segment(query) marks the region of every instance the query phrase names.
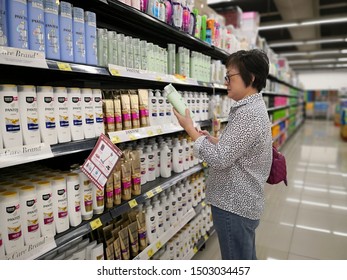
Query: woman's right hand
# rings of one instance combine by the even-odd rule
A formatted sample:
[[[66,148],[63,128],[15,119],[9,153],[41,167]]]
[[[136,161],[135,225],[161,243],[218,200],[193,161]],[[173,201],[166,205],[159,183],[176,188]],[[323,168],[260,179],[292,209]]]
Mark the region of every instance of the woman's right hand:
[[[211,136],[209,132],[205,130],[201,130],[203,131],[199,131],[200,135],[202,135],[206,136],[206,137],[209,141],[210,142],[213,144],[217,144],[219,141],[219,139],[217,137]]]

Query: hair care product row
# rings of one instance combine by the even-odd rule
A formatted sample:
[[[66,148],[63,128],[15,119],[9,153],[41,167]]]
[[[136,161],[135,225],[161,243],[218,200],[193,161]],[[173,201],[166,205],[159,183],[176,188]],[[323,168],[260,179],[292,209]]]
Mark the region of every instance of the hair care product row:
[[[1,6],[1,31],[0,45],[45,52],[46,58],[93,65],[97,65],[97,49],[96,26],[96,14],[78,7],[73,7],[70,3],[63,1],[47,0],[4,0]],[[6,19],[3,21],[3,15]]]
[[[10,85],[2,84],[0,87],[0,122],[1,136],[3,144],[0,149],[25,145],[38,144],[42,142],[49,144],[54,144],[97,137],[104,131],[103,123],[102,102],[101,92],[99,89],[81,88],[70,88],[60,87],[23,85]]]
[[[152,258],[156,260],[178,260],[182,259],[194,249],[200,239],[204,237],[213,225],[210,205],[206,205],[198,215],[186,225],[165,244]]]

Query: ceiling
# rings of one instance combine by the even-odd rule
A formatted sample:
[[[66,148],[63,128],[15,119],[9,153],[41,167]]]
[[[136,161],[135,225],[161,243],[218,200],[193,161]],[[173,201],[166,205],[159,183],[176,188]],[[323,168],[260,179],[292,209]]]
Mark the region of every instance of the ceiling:
[[[260,15],[260,28],[259,35],[264,38],[273,50],[278,54],[287,58],[291,67],[296,71],[311,71],[314,69],[336,69],[347,68],[347,0],[207,0],[208,5],[217,12],[222,13],[235,6],[240,7],[243,12],[252,11],[257,11]],[[299,22],[314,20],[330,19],[345,18],[344,22],[324,24],[320,24],[290,27],[284,27],[268,30],[260,30],[263,28],[270,25]],[[329,39],[329,43],[313,43],[306,41],[318,40]],[[283,46],[277,46],[280,42]]]

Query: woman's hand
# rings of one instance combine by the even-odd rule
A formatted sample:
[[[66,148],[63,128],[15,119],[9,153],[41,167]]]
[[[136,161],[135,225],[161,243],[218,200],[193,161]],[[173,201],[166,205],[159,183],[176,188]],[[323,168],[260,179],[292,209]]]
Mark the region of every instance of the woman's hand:
[[[185,116],[183,116],[174,109],[173,110],[173,111],[178,120],[178,121],[182,128],[184,128],[186,131],[192,129],[190,128],[194,128],[193,121],[191,117],[190,118],[190,113],[189,109],[186,109],[185,114]]]
[[[219,140],[217,137],[211,136],[209,132],[205,130],[201,131],[199,131],[200,134],[206,136],[206,137],[209,141],[210,142],[214,144],[217,144]]]

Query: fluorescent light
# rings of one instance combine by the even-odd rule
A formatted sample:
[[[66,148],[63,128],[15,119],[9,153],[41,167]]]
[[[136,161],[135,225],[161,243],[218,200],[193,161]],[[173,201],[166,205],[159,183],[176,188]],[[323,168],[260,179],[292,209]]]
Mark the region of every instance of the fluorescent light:
[[[285,57],[302,56],[314,56],[318,55],[335,54],[343,54],[347,53],[347,49],[331,49],[329,50],[312,51],[304,52],[293,52],[281,53],[279,54],[281,57]]]
[[[347,49],[344,49],[340,51],[342,52],[340,53],[344,53],[342,54],[347,53]]]
[[[281,24],[265,26],[261,26],[257,29],[260,31],[267,30],[278,29],[282,28],[295,27],[299,26],[299,23],[288,23],[284,24]]]
[[[326,233],[331,233],[331,231],[326,229],[311,227],[306,226],[302,225],[296,225],[297,228],[309,230],[314,231]]]
[[[313,51],[308,54],[312,55],[316,55],[331,54],[338,54],[341,52],[338,50],[327,50],[325,51]]]
[[[310,62],[310,60],[306,59],[302,59],[304,60],[289,60],[288,63],[291,64],[305,64]]]
[[[334,231],[333,230],[333,234],[341,236],[347,237],[347,233]]]
[[[288,52],[290,53],[285,53],[279,54],[280,56],[287,57],[296,56],[300,56],[309,55],[309,52]]]
[[[269,30],[273,29],[286,28],[304,26],[314,25],[321,24],[327,24],[343,22],[347,22],[347,17],[342,17],[338,18],[324,18],[312,19],[294,22],[290,22],[281,24],[277,24],[261,26],[257,29],[261,31],[264,30]]]
[[[275,48],[277,48],[289,46],[293,46],[308,45],[317,44],[334,43],[347,41],[347,38],[333,38],[329,39],[322,39],[302,41],[292,41],[273,43],[269,43],[269,46]]]
[[[347,21],[347,17],[343,17],[341,18],[324,19],[316,20],[309,20],[301,22],[300,25],[306,26],[308,25],[325,24],[334,23],[345,22]]]

